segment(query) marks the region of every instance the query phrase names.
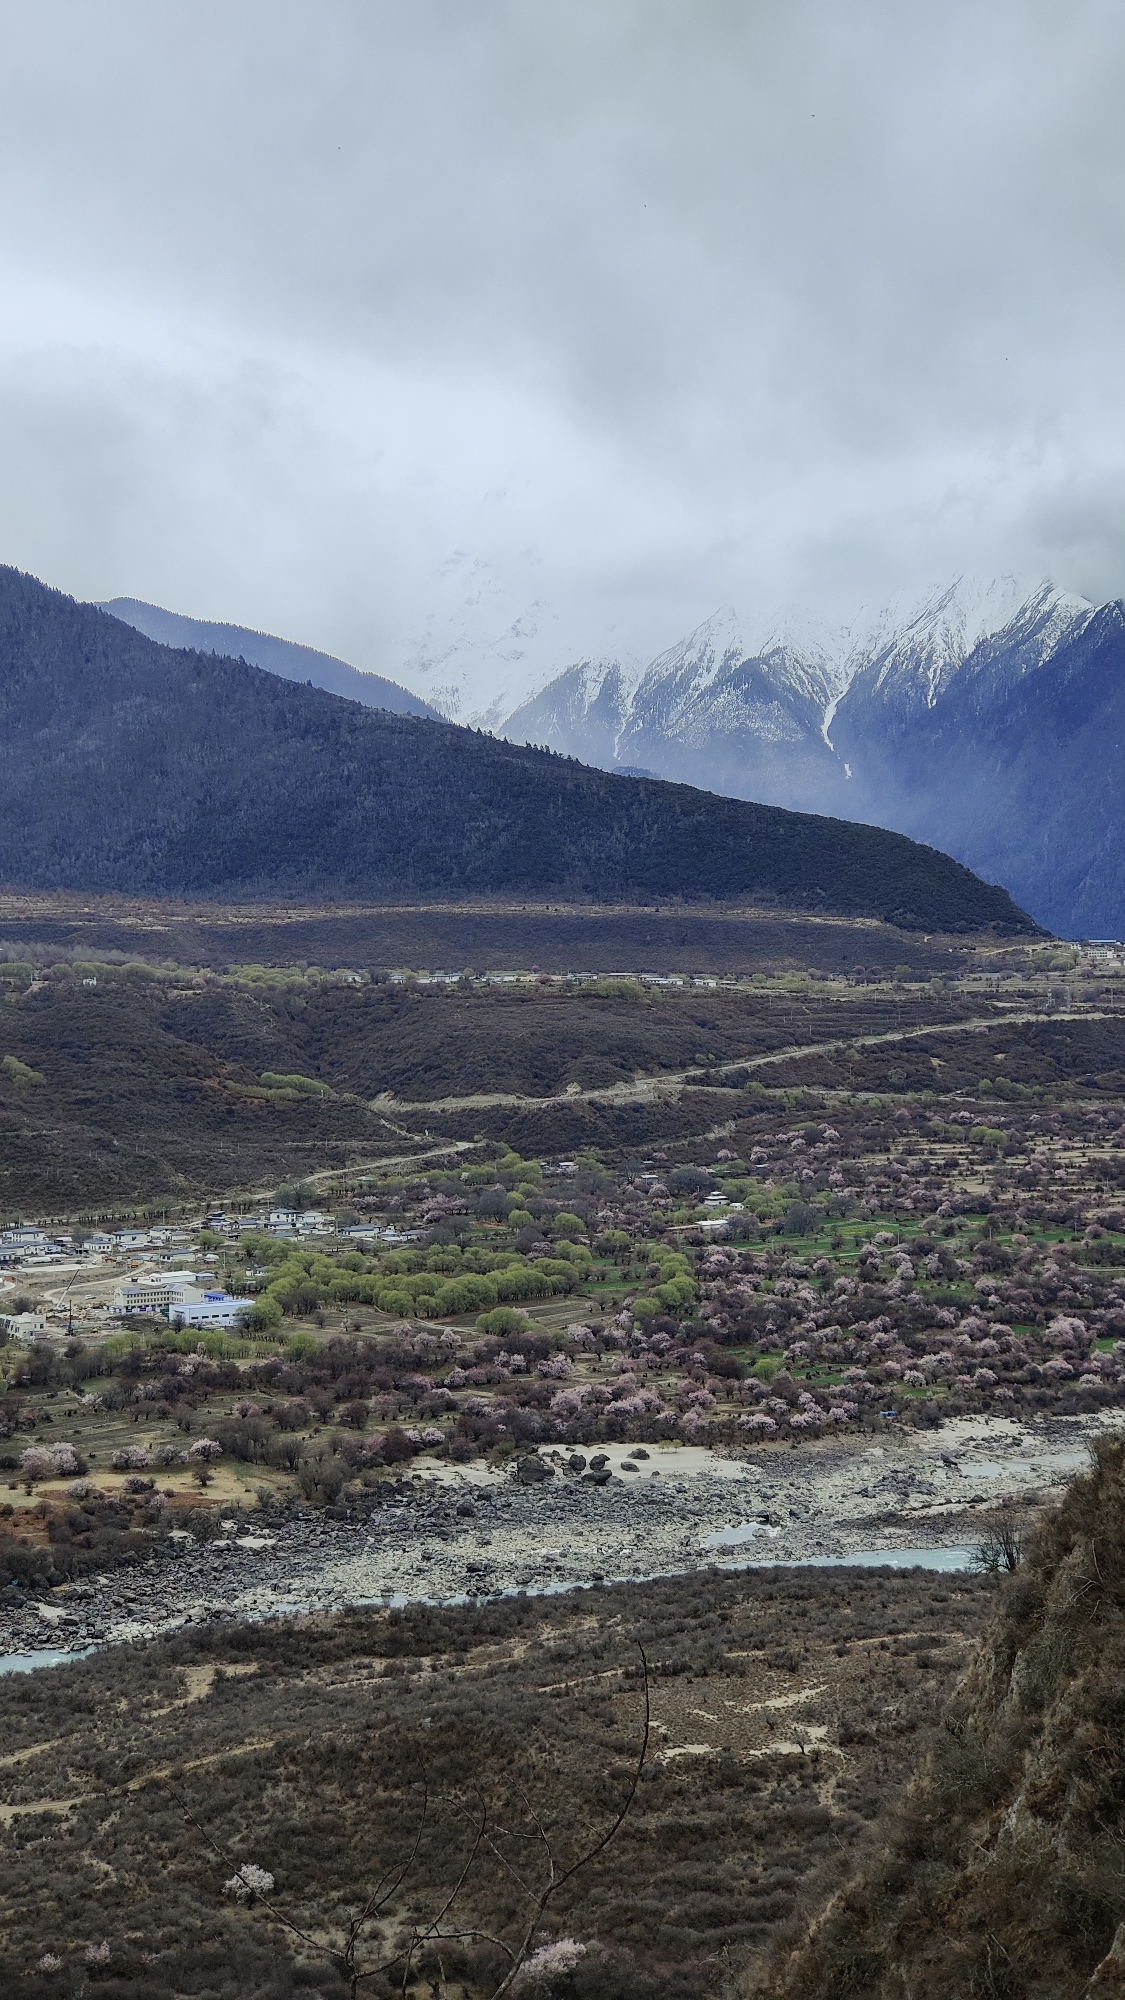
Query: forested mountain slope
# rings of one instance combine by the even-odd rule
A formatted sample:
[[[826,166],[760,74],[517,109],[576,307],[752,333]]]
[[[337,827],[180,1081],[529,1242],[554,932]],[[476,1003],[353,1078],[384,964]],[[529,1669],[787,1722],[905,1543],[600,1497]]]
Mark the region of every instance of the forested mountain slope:
[[[289,680],[305,682],[360,703],[398,713],[435,717],[435,711],[423,700],[395,682],[374,673],[360,671],[343,660],[304,645],[235,625],[199,620],[137,600],[120,598],[100,603],[98,607],[165,646],[190,649],[245,660]]]
[[[0,879],[13,886],[137,892],[387,898],[512,893],[606,902],[765,896],[791,906],[881,917],[915,930],[1034,929],[1008,896],[933,849],[879,830],[722,798],[684,786],[619,777],[453,726],[366,708],[232,659],[162,647],[94,606],[82,605],[9,568],[0,570]]]

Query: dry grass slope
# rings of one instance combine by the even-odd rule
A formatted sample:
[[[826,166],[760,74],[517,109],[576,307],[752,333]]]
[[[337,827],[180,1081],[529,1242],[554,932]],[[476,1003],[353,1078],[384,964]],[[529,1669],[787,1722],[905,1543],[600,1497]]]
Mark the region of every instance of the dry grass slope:
[[[924,1767],[863,1871],[826,1911],[789,1965],[754,1991],[786,2000],[955,2000],[973,1994],[996,2000],[1094,2000],[1125,1983],[1125,1935],[1122,1858],[1125,1841],[1125,1443],[1103,1440],[1090,1473],[1073,1483],[1060,1507],[1044,1519],[1021,1566],[1007,1585],[989,1633],[945,1711]]]
[[[802,1905],[822,1898],[884,1800],[895,1792],[994,1596],[988,1578],[803,1570],[696,1576],[484,1605],[243,1624],[110,1651],[66,1669],[0,1681],[0,1725],[9,1754],[0,1765],[0,1993],[67,2000],[82,1989],[88,1946],[111,1948],[91,1990],[105,2000],[287,2000],[299,1993],[344,2000],[348,1989],[331,1957],[372,1886],[410,1850],[427,1775],[431,1817],[409,1880],[364,1949],[393,1951],[403,1926],[439,1905],[472,1845],[471,1816],[487,1802],[493,1836],[524,1881],[540,1872],[528,1806],[544,1814],[562,1865],[612,1822],[635,1770],[642,1715],[637,1640],[651,1662],[652,1739],[638,1796],[618,1839],[558,1900],[544,1933],[583,1939],[590,1949],[574,1976],[551,1986],[551,2000],[701,2000],[724,1991],[741,1952],[765,1945]],[[426,1951],[407,1987],[412,2000],[485,2000],[504,1971],[500,1952],[465,1937]],[[512,1938],[528,1910],[517,1879],[487,1850],[473,1868],[449,1925]],[[221,1886],[243,1862],[273,1873],[275,1911],[324,1947],[301,1945],[266,1909],[234,1907]],[[364,2000],[386,2000],[404,1988],[400,1974],[363,1985]]]

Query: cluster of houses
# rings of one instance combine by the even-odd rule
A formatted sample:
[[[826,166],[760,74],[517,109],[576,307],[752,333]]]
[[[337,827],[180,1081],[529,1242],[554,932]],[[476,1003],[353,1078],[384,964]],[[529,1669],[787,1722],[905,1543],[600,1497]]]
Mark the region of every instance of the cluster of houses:
[[[186,1228],[157,1226],[147,1228],[81,1229],[74,1235],[53,1232],[36,1225],[16,1225],[0,1230],[0,1269],[56,1263],[60,1258],[127,1257],[156,1252],[186,1255],[190,1252],[196,1233]],[[247,1229],[269,1234],[303,1236],[334,1232],[335,1224],[326,1211],[276,1208],[266,1214],[229,1219],[221,1213],[208,1216],[205,1227],[219,1234],[234,1234]]]
[[[304,1236],[336,1232],[334,1220],[326,1211],[312,1208],[303,1210],[287,1207],[274,1207],[262,1213],[244,1214],[231,1218],[223,1211],[212,1212],[206,1218],[204,1226],[216,1234],[235,1235],[243,1231],[268,1234]]]
[[[716,978],[700,974],[672,975],[668,974],[601,971],[568,971],[564,973],[543,973],[532,971],[495,971],[478,977],[458,971],[400,971],[389,973],[388,983],[394,986],[412,985],[422,987],[455,986],[468,977],[473,985],[493,986],[523,983],[538,983],[579,985],[609,979],[640,979],[642,983],[655,986],[715,988],[720,982]],[[728,978],[723,984],[738,984],[737,980]]]
[[[101,1230],[80,1230],[76,1236],[51,1232],[38,1226],[16,1225],[0,1231],[0,1268],[55,1263],[61,1258],[81,1258],[99,1256],[124,1256],[149,1250],[188,1251],[192,1241],[192,1233],[185,1229],[169,1228]]]
[[[49,1236],[45,1230],[38,1228],[15,1227],[0,1232],[0,1268],[10,1267],[40,1258],[62,1254],[64,1249],[63,1242]]]
[[[198,1229],[161,1226],[148,1228],[78,1229],[73,1236],[22,1223],[0,1230],[0,1330],[5,1338],[29,1342],[48,1333],[46,1313],[37,1309],[4,1314],[4,1296],[18,1297],[17,1273],[54,1269],[77,1271],[99,1259],[122,1261],[133,1268],[114,1288],[111,1301],[101,1308],[114,1318],[157,1314],[175,1325],[203,1330],[239,1328],[253,1309],[254,1299],[229,1293],[217,1282],[215,1270],[183,1268],[194,1254],[201,1263],[217,1264],[217,1256],[196,1249]],[[299,1240],[332,1233],[374,1239],[391,1248],[417,1240],[421,1232],[359,1223],[338,1231],[334,1219],[324,1210],[276,1206],[260,1213],[231,1216],[220,1210],[207,1214],[203,1227],[215,1236],[236,1237],[244,1231]]]

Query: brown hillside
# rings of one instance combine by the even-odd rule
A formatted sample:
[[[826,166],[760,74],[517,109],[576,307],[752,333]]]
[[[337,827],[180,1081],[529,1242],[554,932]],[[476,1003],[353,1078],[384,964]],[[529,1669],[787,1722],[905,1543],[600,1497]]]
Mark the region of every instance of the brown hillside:
[[[950,2000],[970,1995],[1009,2000],[1092,2000],[1125,1988],[1125,1442],[1103,1440],[1090,1473],[1076,1480],[1059,1508],[1044,1521],[1004,1593],[994,1624],[945,1711],[927,1761],[874,1858],[816,1923],[806,1943],[765,1989],[777,2000]]]

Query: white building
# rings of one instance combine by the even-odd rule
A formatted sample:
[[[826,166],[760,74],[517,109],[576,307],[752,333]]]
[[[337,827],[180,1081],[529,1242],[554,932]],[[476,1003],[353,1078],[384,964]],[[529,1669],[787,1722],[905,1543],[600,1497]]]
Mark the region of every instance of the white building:
[[[112,1240],[113,1248],[119,1252],[138,1250],[149,1246],[150,1234],[148,1230],[134,1230],[113,1231]]]
[[[171,1316],[189,1327],[231,1328],[237,1325],[242,1316],[253,1310],[254,1299],[232,1296],[218,1289],[203,1293],[173,1309]]]
[[[236,1324],[240,1315],[253,1310],[253,1299],[232,1296],[210,1284],[207,1275],[169,1273],[131,1279],[114,1290],[112,1310],[117,1317],[140,1313],[157,1313],[192,1327],[229,1327]]]
[[[28,1342],[45,1334],[47,1329],[45,1316],[41,1313],[33,1312],[5,1316],[0,1313],[0,1324],[5,1328],[8,1338]]]
[[[19,1225],[0,1232],[0,1251],[14,1253],[42,1251],[46,1248],[48,1241],[46,1232],[40,1228]]]
[[[194,1273],[168,1273],[132,1277],[114,1289],[112,1308],[115,1314],[148,1313],[179,1309],[183,1302],[201,1295]]]

